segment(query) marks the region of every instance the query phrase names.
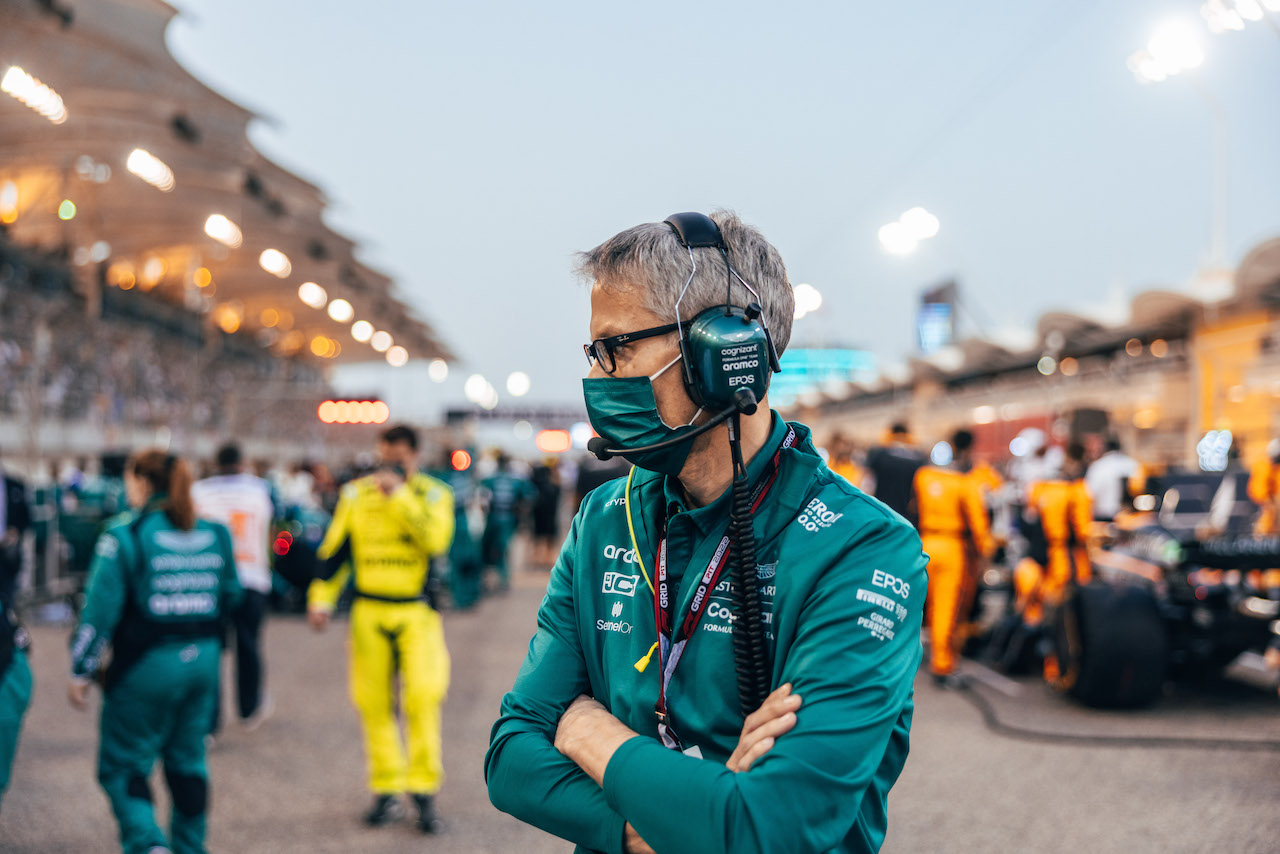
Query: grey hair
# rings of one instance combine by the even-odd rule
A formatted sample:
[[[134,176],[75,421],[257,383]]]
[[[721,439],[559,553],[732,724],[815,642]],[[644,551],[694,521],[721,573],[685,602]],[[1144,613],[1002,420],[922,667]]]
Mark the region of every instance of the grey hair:
[[[676,321],[676,306],[691,270],[689,251],[680,242],[673,228],[664,222],[641,224],[621,232],[598,246],[576,256],[575,272],[607,289],[637,289],[643,293],[645,308],[669,322]],[[716,210],[709,215],[719,227],[733,268],[756,291],[775,347],[780,356],[789,342],[794,316],[794,293],[779,252],[753,227],[746,224],[732,211]],[[680,318],[686,322],[704,309],[725,303],[727,274],[723,257],[716,248],[693,248],[697,268],[680,308]],[[743,306],[755,299],[735,278],[729,292],[731,304]]]

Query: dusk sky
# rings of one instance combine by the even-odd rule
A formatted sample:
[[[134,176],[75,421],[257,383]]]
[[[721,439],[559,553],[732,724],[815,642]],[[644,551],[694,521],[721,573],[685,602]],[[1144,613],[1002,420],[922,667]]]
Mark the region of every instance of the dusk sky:
[[[444,385],[429,382],[423,364],[345,368],[339,381],[351,388],[385,391],[398,415],[430,418],[444,405],[461,404],[466,375],[484,373],[509,404],[504,378],[515,369],[532,376],[528,403],[578,404],[588,317],[586,291],[571,275],[572,256],[628,226],[684,210],[735,209],[780,248],[793,283],[811,283],[824,294],[823,307],[797,322],[792,345],[839,345],[869,348],[885,366],[914,353],[914,314],[920,291],[953,276],[961,286],[963,335],[1026,329],[1046,309],[1113,310],[1149,287],[1185,289],[1209,260],[1214,124],[1206,94],[1220,103],[1229,129],[1228,260],[1234,266],[1253,245],[1280,234],[1280,32],[1261,21],[1217,37],[1204,30],[1198,3],[1170,0],[926,3],[524,3],[280,2],[181,0],[169,44],[180,61],[215,89],[264,115],[249,135],[264,153],[322,187],[331,199],[330,225],[362,242],[362,260],[396,277],[402,295],[461,358]],[[1178,17],[1202,30],[1203,67],[1158,84],[1141,85],[1125,64],[1162,22]],[[890,256],[877,243],[877,228],[918,204],[937,214],[941,231],[911,256]]]

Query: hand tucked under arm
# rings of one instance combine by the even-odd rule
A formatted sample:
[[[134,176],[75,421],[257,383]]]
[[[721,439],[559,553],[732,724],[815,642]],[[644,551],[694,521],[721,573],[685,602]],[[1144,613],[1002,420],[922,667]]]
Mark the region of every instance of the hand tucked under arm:
[[[615,717],[594,699],[584,695],[577,697],[561,717],[557,727],[554,744],[557,750],[575,763],[600,786],[608,763],[620,745],[639,735]]]

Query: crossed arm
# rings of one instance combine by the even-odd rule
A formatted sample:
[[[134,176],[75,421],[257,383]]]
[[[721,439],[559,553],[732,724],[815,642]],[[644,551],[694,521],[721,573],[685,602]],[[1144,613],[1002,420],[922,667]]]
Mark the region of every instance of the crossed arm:
[[[583,695],[576,699],[561,718],[557,727],[554,743],[555,748],[573,762],[599,786],[603,786],[605,771],[612,756],[623,743],[639,735],[616,718],[594,699]],[[788,683],[773,691],[759,709],[745,720],[738,744],[726,765],[732,772],[744,772],[773,746],[776,740],[794,727],[801,700]],[[627,822],[625,826],[625,850],[630,854],[653,854],[653,850]]]

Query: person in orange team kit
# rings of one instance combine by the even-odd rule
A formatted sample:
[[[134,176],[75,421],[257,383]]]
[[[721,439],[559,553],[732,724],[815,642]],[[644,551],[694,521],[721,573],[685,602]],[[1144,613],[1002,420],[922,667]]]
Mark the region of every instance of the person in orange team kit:
[[[831,437],[828,447],[829,454],[828,461],[828,467],[834,472],[842,476],[852,484],[861,488],[866,476],[866,471],[856,462],[854,442],[841,433],[837,432]]]
[[[1264,535],[1274,535],[1280,533],[1280,439],[1274,439],[1268,446],[1266,459],[1259,461],[1252,469],[1247,488],[1249,498],[1261,507],[1261,511],[1254,527],[1254,533]],[[1250,583],[1256,588],[1271,590],[1280,588],[1280,567],[1251,573]]]
[[[1276,534],[1279,528],[1277,511],[1280,500],[1280,438],[1269,443],[1267,458],[1258,461],[1252,468],[1247,488],[1249,498],[1260,507],[1261,512],[1255,525],[1255,534]]]
[[[1084,468],[1084,450],[1081,444],[1068,445],[1060,476],[1031,483],[1028,492],[1026,515],[1030,550],[1014,570],[1014,583],[1018,608],[1027,627],[1036,627],[1042,623],[1046,607],[1058,605],[1069,584],[1088,585],[1092,575],[1087,546],[1092,514],[1091,501],[1083,480]],[[1045,677],[1051,681],[1058,676],[1056,660],[1048,657],[1045,661]]]
[[[974,592],[978,558],[989,558],[994,548],[980,487],[969,471],[973,438],[968,430],[958,430],[951,439],[955,457],[948,466],[925,465],[914,474],[913,491],[924,550],[929,556],[929,591],[926,606],[929,616],[931,647],[930,669],[935,681],[942,685],[953,684],[958,649],[961,641],[959,628],[962,617],[968,613],[970,600]]]

